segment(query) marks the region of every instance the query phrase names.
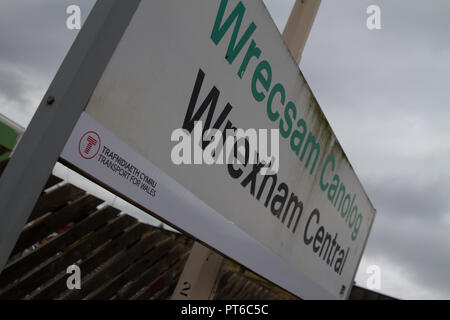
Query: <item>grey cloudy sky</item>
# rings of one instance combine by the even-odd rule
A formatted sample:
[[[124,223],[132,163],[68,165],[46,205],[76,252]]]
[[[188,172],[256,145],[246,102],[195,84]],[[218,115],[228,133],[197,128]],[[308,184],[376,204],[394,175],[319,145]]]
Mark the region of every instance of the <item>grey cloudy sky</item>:
[[[300,67],[333,129],[378,212],[356,279],[359,285],[365,286],[368,275],[365,269],[374,263],[381,267],[381,292],[400,298],[450,298],[450,144],[450,0],[421,1],[417,0],[323,0],[305,49]],[[81,5],[83,22],[93,4],[94,0],[0,0],[0,112],[26,127],[77,32],[65,27],[67,6],[71,4]],[[280,31],[284,27],[294,0],[264,0]],[[381,7],[382,30],[369,31],[366,26],[366,9],[371,3]]]

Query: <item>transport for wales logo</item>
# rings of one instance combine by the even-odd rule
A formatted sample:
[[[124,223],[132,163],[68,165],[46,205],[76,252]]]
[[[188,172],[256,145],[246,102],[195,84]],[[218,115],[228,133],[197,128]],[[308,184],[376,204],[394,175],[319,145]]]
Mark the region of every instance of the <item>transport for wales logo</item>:
[[[78,151],[82,158],[87,159],[91,159],[95,157],[98,153],[100,149],[101,144],[101,140],[99,135],[95,132],[93,131],[89,131],[85,133],[84,133],[81,138],[79,142]]]

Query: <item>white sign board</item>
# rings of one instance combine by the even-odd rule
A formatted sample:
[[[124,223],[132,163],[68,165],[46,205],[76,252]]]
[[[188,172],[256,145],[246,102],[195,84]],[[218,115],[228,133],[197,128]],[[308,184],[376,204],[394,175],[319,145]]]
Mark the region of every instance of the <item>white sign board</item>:
[[[61,156],[65,160],[126,198],[302,298],[346,298],[375,215],[375,211],[306,82],[281,39],[280,35],[262,1],[197,0],[193,1],[162,0],[158,1],[142,1],[114,53]],[[204,126],[223,130],[231,128],[279,129],[279,171],[272,175],[260,175],[260,164],[201,165],[174,164],[170,157],[175,143],[171,141],[172,132],[181,127],[191,132],[195,120],[203,120]]]

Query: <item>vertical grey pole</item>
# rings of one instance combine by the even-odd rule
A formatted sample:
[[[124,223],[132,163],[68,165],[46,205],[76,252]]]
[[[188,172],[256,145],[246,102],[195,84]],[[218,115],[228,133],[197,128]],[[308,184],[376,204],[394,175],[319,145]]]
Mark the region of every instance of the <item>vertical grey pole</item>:
[[[223,256],[208,248],[196,241],[194,244],[187,261],[181,274],[176,287],[171,298],[173,300],[210,300],[214,299],[215,289],[223,262],[225,261]]]
[[[28,127],[11,158],[0,179],[0,270],[3,270],[9,256],[65,144],[88,101],[114,51],[136,10],[141,0],[109,0],[97,2],[57,73]]]
[[[282,36],[297,64],[300,63],[301,57],[312,26],[319,8],[321,0],[297,0],[292,10]]]

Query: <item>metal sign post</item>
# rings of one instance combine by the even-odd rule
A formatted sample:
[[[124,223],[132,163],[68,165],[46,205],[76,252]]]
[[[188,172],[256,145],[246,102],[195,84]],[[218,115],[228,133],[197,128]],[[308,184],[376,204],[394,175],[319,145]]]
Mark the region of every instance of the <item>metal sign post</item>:
[[[117,0],[97,2],[57,73],[3,173],[0,179],[0,270],[2,270],[51,172],[65,144],[88,101],[114,50],[120,40],[138,5],[140,0],[125,1]],[[100,36],[108,33],[107,37]]]
[[[218,276],[225,259],[219,254],[197,242],[195,242],[177,285],[172,296],[172,300],[201,300],[212,299],[214,298],[215,290],[218,280]]]

